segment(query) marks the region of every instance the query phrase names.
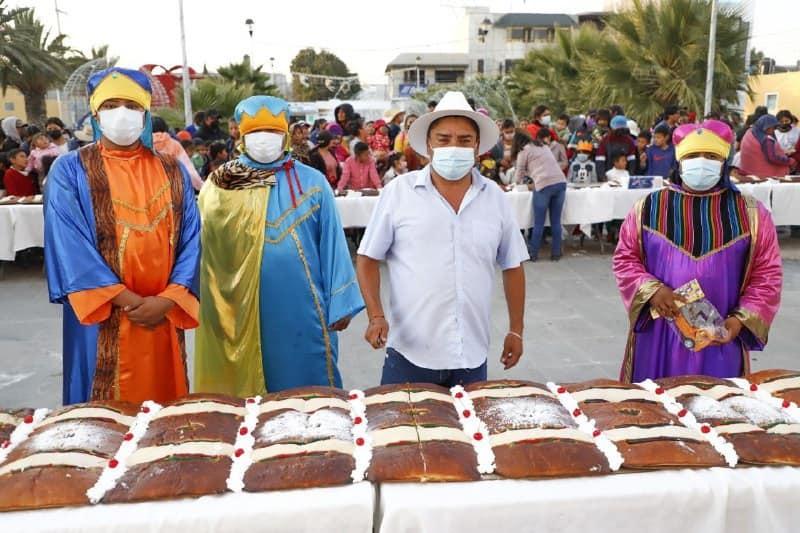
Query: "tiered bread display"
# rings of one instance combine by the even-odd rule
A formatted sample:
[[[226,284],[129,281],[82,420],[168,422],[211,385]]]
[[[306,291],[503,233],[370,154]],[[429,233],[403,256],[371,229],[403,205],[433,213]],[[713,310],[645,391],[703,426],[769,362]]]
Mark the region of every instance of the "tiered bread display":
[[[138,406],[111,402],[73,405],[54,412],[45,418],[41,412],[27,415],[16,431],[27,431],[28,435],[17,442],[12,438],[5,461],[0,463],[0,510],[13,510],[87,504],[88,500],[86,493],[99,479],[104,469],[113,458],[134,420]]]
[[[756,398],[762,386],[752,383],[743,387],[735,385],[733,381],[702,376],[685,376],[658,380],[658,384],[682,407],[684,416],[690,414],[703,425],[711,428],[717,434],[732,445],[740,462],[752,464],[773,464],[800,465],[800,426],[790,413],[791,405],[779,400],[777,406]]]
[[[473,404],[477,418],[483,422],[488,430],[488,439],[494,456],[497,474],[509,478],[576,476],[611,473],[612,469],[608,458],[597,445],[592,431],[582,430],[569,412],[546,386],[533,382],[505,380],[484,382],[467,386],[465,392],[457,391],[454,396],[458,399],[460,393]]]
[[[382,386],[365,391],[365,399],[367,426],[372,455],[367,477],[370,481],[468,481],[480,479],[476,453],[470,438],[463,432],[450,392],[445,388],[432,385],[413,384],[397,386]]]
[[[669,412],[658,397],[663,391],[649,391],[641,387],[610,380],[595,380],[577,384],[565,385],[558,390],[570,395],[578,404],[573,414],[587,417],[595,422],[597,430],[615,444],[624,459],[623,467],[634,469],[646,469],[676,467],[701,467],[722,466],[726,464],[725,458],[706,438],[701,431],[685,426],[678,416]]]

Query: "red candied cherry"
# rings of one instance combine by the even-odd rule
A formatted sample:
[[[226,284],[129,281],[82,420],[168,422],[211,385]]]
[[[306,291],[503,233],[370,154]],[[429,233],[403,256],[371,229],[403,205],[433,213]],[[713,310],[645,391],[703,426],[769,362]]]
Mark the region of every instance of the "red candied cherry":
[[[9,447],[10,443],[8,440],[4,440],[0,446],[0,448],[6,449],[5,448]]]
[[[235,450],[234,454],[237,458],[243,455],[244,454],[244,450],[241,448],[239,448]]]
[[[355,425],[358,425],[363,423],[363,421],[362,417],[358,416],[356,417],[355,417],[353,422],[354,422]]]
[[[150,408],[148,406],[144,406],[142,407],[141,408],[141,412],[146,414],[150,412]]]
[[[473,436],[474,440],[479,441],[483,439],[483,434],[479,432],[476,432]]]
[[[654,392],[656,393],[654,394],[660,395],[664,393],[665,392],[663,388],[661,387],[657,387]]]
[[[360,437],[358,437],[355,442],[357,446],[362,446],[366,443],[365,442],[364,438]]]
[[[595,429],[593,432],[593,437],[599,437],[601,435],[601,431],[599,429]]]
[[[458,392],[456,393],[455,394],[455,398],[459,399],[463,398],[463,394],[462,392]]]
[[[358,398],[358,396],[356,393],[352,393],[348,395],[350,400],[354,400]]]
[[[129,441],[133,439],[133,434],[131,433],[126,433],[123,437],[123,438],[125,441]]]
[[[254,404],[255,403],[255,399],[253,398],[247,398],[246,403],[250,404]]]
[[[25,424],[29,424],[33,423],[33,417],[32,415],[28,415],[24,417],[24,422]]]
[[[685,417],[688,413],[687,409],[683,408],[677,413],[679,418]]]
[[[247,427],[241,427],[239,431],[239,434],[243,436],[248,434],[248,430]]]
[[[791,406],[791,402],[789,400],[785,399],[784,399],[782,403],[782,407],[784,408],[788,408]]]
[[[113,469],[117,467],[119,464],[118,460],[113,458],[108,462],[108,466]]]
[[[701,432],[705,434],[709,433],[711,430],[710,426],[706,425],[702,425],[704,426],[701,426]]]
[[[750,391],[752,391],[754,392],[758,390],[758,385],[754,383],[750,385]]]
[[[566,388],[562,386],[561,386],[557,388],[557,393],[559,394],[563,394],[566,392]]]
[[[468,418],[471,416],[471,412],[468,410],[464,410],[462,413],[463,417]]]
[[[579,417],[582,413],[582,411],[578,408],[576,408],[572,413],[574,417]]]

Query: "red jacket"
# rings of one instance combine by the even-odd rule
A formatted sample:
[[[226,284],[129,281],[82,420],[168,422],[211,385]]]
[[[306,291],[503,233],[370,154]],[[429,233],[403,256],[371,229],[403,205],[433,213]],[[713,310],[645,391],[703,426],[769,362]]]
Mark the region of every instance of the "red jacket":
[[[19,196],[32,196],[37,194],[37,186],[33,178],[20,172],[13,168],[9,168],[4,175],[4,186],[8,195]]]
[[[527,131],[531,138],[532,139],[536,139],[538,133],[544,126],[537,121],[535,121],[530,123],[527,127]],[[558,140],[559,138],[554,129],[550,127],[551,138],[554,140]]]

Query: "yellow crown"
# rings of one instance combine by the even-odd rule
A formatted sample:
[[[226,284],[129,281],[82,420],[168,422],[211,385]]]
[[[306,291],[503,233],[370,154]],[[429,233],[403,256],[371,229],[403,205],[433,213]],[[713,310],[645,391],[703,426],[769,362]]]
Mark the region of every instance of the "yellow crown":
[[[701,128],[690,133],[675,146],[676,156],[677,160],[681,160],[688,155],[698,153],[712,153],[726,159],[730,152],[731,145],[726,141],[714,133],[710,130]]]
[[[123,73],[117,72],[112,72],[99,83],[90,96],[90,107],[92,112],[96,113],[104,101],[117,98],[130,100],[139,104],[146,110],[150,110],[152,94],[131,78]]]
[[[254,116],[245,112],[241,114],[239,129],[242,135],[258,130],[269,129],[288,133],[288,118],[285,110],[275,116],[267,107],[260,107]]]

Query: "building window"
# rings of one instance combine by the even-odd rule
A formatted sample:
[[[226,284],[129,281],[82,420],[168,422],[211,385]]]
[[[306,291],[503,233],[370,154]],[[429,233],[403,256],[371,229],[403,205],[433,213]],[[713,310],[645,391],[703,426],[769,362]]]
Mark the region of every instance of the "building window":
[[[767,108],[769,114],[776,114],[778,107],[778,93],[766,93],[765,96],[765,105]]]
[[[15,111],[15,104],[12,102],[5,102],[4,105],[4,111],[8,112],[12,112]]]
[[[529,42],[552,42],[554,33],[551,28],[533,28],[531,31]]]
[[[459,82],[459,78],[463,78],[463,71],[455,70],[435,70],[435,83],[440,84],[450,84]]]
[[[404,70],[403,75],[403,83],[417,83],[416,74],[417,76],[417,70],[418,69],[414,68]],[[421,67],[419,70],[420,80],[420,84],[423,85],[425,84],[425,72]]]
[[[520,41],[524,42],[526,39],[526,34],[528,33],[526,28],[518,27],[520,28],[510,28],[508,31],[508,41]]]
[[[505,70],[506,74],[510,74],[516,64],[520,62],[522,60],[514,60],[508,59],[506,60],[505,61]]]
[[[477,62],[477,71],[479,74],[483,74],[484,72],[484,60],[482,59],[478,59]]]

